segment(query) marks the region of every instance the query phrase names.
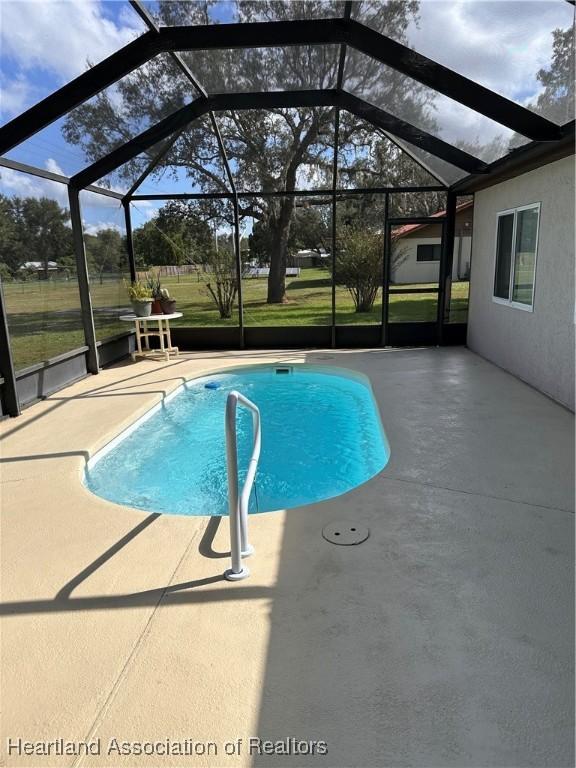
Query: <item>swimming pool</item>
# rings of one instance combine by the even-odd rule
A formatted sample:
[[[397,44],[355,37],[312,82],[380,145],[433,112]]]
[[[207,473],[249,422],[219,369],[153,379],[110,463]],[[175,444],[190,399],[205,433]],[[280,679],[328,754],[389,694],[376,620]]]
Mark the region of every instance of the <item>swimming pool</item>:
[[[251,513],[290,508],[338,496],[371,478],[386,466],[390,451],[368,378],[340,369],[316,366],[280,365],[235,369],[189,381],[90,459],[85,475],[85,483],[92,492],[113,502],[155,512],[184,515],[227,515],[227,489],[224,416],[227,396],[231,390],[237,390],[254,402],[262,413],[262,451],[249,509]],[[239,408],[237,425],[239,476],[242,484],[252,448],[251,414]]]

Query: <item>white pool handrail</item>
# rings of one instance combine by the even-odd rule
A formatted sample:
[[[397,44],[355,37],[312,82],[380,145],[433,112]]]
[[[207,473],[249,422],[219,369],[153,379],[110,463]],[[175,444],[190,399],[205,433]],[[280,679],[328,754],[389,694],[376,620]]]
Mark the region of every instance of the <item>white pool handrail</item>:
[[[225,572],[226,579],[234,581],[243,579],[250,575],[249,569],[242,562],[242,557],[247,557],[255,551],[248,541],[248,505],[258,465],[261,448],[261,436],[260,411],[256,405],[237,391],[233,390],[229,394],[227,399],[225,420],[226,428],[226,442],[230,531],[231,553],[231,568]],[[248,467],[248,472],[240,496],[238,494],[238,471],[236,425],[236,414],[238,402],[252,412],[253,428],[253,448]]]

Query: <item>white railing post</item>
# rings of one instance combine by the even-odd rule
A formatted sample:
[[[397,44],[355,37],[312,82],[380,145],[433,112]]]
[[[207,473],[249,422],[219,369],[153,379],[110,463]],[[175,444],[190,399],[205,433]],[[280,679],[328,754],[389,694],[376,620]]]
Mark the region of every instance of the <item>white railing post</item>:
[[[231,391],[227,398],[225,422],[226,428],[226,442],[231,553],[231,568],[225,572],[225,577],[229,580],[240,580],[246,578],[249,574],[249,570],[242,562],[242,558],[251,555],[254,550],[248,540],[248,504],[258,465],[261,446],[261,436],[260,413],[256,405],[236,391]],[[238,402],[252,412],[253,426],[253,447],[246,478],[239,498],[238,492],[238,473],[236,419],[237,406]]]

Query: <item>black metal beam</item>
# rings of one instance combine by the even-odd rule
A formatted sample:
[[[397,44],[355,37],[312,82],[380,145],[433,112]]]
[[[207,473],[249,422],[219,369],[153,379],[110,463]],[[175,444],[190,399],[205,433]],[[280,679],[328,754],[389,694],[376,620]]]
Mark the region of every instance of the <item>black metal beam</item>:
[[[464,170],[472,169],[470,173],[483,173],[488,165],[477,158],[418,128],[347,92],[343,92],[340,100],[341,106],[366,121],[410,142],[414,145]]]
[[[351,19],[330,19],[207,25],[203,26],[163,27],[156,32],[148,32],[101,62],[8,123],[0,129],[0,155],[4,153],[143,64],[158,53],[191,50],[213,50],[233,48],[268,47],[297,45],[346,44],[484,115],[534,140],[553,141],[562,137],[562,129],[544,118],[405,46]]]
[[[130,204],[129,200],[125,200],[123,203],[125,218],[125,222],[127,246],[127,253],[128,257],[130,274],[132,282],[136,281],[136,271],[133,242],[133,236],[131,220]]]
[[[348,23],[348,43],[365,54],[458,102],[492,119],[501,124],[530,138],[543,141],[553,141],[561,138],[561,128],[543,117],[440,64],[354,20]]]
[[[87,357],[87,368],[90,373],[95,374],[99,373],[99,360],[89,284],[89,277],[83,233],[79,195],[79,189],[69,186],[68,191],[74,250],[76,259],[77,275],[80,298],[81,310],[85,341],[88,348]]]
[[[165,27],[160,27],[160,40],[162,50],[182,51],[235,49],[348,43],[350,39],[350,21],[343,18],[331,19],[308,19],[285,21],[273,21]]]
[[[149,32],[144,34],[50,95],[0,128],[0,155],[5,153],[56,120],[143,64],[161,51],[154,46],[160,42],[153,33]]]
[[[134,193],[154,169],[176,142],[184,129],[175,133],[173,138],[167,140],[143,172],[133,184],[124,196],[124,200],[131,198]],[[146,25],[151,33],[157,34],[159,29],[152,16],[139,0],[129,0],[130,4]],[[180,68],[183,63],[179,55],[172,53],[171,57]],[[196,83],[192,81],[193,86],[198,90]]]
[[[223,140],[215,115],[213,111],[210,111],[209,114],[211,122],[216,138],[228,180],[230,186],[237,200],[237,189],[228,158],[225,146]]]
[[[439,287],[433,288],[428,287],[418,288],[408,288],[398,287],[396,288],[389,288],[389,294],[403,295],[408,294],[439,294]]]
[[[57,182],[65,185],[69,185],[70,181],[69,177],[54,173],[43,169],[6,158],[0,158],[0,167],[4,167],[48,180]],[[122,193],[96,186],[90,185],[84,190],[121,200],[123,197]]]
[[[146,194],[135,194],[131,196],[130,200],[134,202],[149,200],[189,200],[212,199],[232,199],[233,195],[232,191],[228,192],[198,193],[168,193]]]
[[[0,128],[0,156],[142,65],[159,53],[168,53],[182,50],[250,47],[255,46],[300,45],[310,43],[324,43],[345,42],[348,21],[343,19],[287,22],[267,22],[186,27],[162,27],[155,31],[149,31],[93,67]]]
[[[73,186],[82,188],[111,172],[176,131],[186,126],[203,115],[213,111],[311,107],[340,107],[377,126],[408,140],[412,143],[471,173],[481,173],[486,168],[486,164],[467,153],[450,145],[443,141],[345,92],[327,89],[277,92],[217,94],[204,98],[200,98],[169,115],[161,121],[72,177]]]
[[[82,188],[104,176],[177,131],[185,127],[191,122],[205,114],[209,111],[208,101],[204,99],[197,100],[169,115],[158,123],[86,168],[71,178],[71,182],[75,187]]]
[[[339,142],[340,114],[340,110],[336,108],[335,112],[334,135],[333,160],[332,197],[332,232],[331,230],[332,244],[331,263],[332,267],[331,294],[331,321],[332,327],[331,336],[332,348],[336,348],[336,260],[337,238],[337,194],[338,168]]]
[[[71,181],[75,187],[82,188],[101,178],[169,136],[176,131],[185,127],[195,120],[212,111],[221,111],[239,109],[262,109],[316,106],[334,106],[334,101],[338,101],[340,93],[330,90],[297,91],[257,93],[218,94],[205,98],[200,98],[181,108],[72,177]]]
[[[437,342],[440,346],[443,341],[443,326],[449,319],[451,292],[451,283],[455,232],[456,210],[457,195],[450,190],[447,194],[446,207],[446,216],[443,224],[442,241],[439,269],[437,316]]]
[[[409,157],[421,168],[435,179],[441,184],[448,186],[447,182],[434,170],[420,158],[408,147],[407,147],[403,141],[382,129],[378,129],[378,133],[388,140]]]
[[[384,219],[383,269],[382,292],[381,342],[382,346],[388,345],[389,337],[388,327],[389,323],[389,306],[391,263],[391,226],[389,222],[389,195],[387,194],[385,198]]]
[[[141,19],[148,27],[149,29],[157,31],[158,27],[152,16],[149,12],[146,7],[141,4],[138,0],[129,0],[129,2],[132,7]]]
[[[315,45],[335,43],[346,44],[442,94],[534,140],[553,141],[561,138],[561,130],[556,124],[458,73],[352,19],[325,19],[214,25],[190,27],[165,27],[160,30],[163,50],[179,50],[226,49],[299,45]]]
[[[199,95],[204,97],[208,96],[207,92],[179,53],[171,51],[170,56]],[[209,112],[210,120],[214,131],[230,186],[234,193],[236,189],[221,134],[213,112]],[[131,5],[153,33],[159,33],[159,28],[152,16],[139,0],[130,0]],[[163,153],[155,162],[151,163],[139,180],[127,193],[127,198],[131,196],[137,188],[157,165],[164,155]],[[177,135],[173,142],[169,143],[169,147],[173,145],[178,137]]]
[[[336,260],[337,238],[337,199],[338,164],[340,117],[340,108],[335,109],[335,122],[333,156],[332,202],[332,226],[331,239],[332,243],[331,264],[332,268],[331,283],[331,347],[336,349]],[[347,50],[346,44],[342,43],[340,47],[336,89],[340,91],[343,83]],[[346,0],[343,17],[346,21],[350,20],[352,9],[352,0]]]
[[[392,193],[397,194],[409,192],[446,192],[448,188],[444,186],[412,186],[401,187],[374,187],[341,189],[336,192],[337,197],[370,194],[379,194]],[[145,200],[189,200],[212,199],[230,199],[234,196],[232,192],[214,193],[172,193],[141,195],[135,195],[130,199],[134,201]],[[333,193],[331,189],[317,189],[313,190],[275,191],[263,192],[237,192],[239,199],[259,197],[265,198],[272,197],[316,197],[329,196]]]
[[[184,130],[184,127],[174,134],[174,136],[166,140],[162,147],[152,159],[146,168],[129,189],[122,198],[123,202],[131,199],[136,191],[150,174],[167,154],[181,135]]]
[[[10,339],[7,316],[6,306],[3,293],[2,280],[0,277],[0,375],[2,379],[0,387],[2,406],[2,411],[8,415],[14,417],[20,415],[20,407],[17,389]]]
[[[171,114],[156,124],[72,177],[73,185],[81,188],[106,175],[170,135],[211,111],[235,109],[261,109],[285,107],[316,106],[333,106],[332,102],[337,96],[335,91],[279,92],[247,94],[219,94],[205,98],[201,97]]]
[[[346,45],[343,42],[340,46],[338,70],[337,75],[337,83],[336,87],[340,90],[342,87],[343,82],[347,49]],[[348,22],[351,17],[352,7],[352,0],[346,0],[344,7],[343,19]]]
[[[244,349],[244,329],[243,306],[242,266],[241,257],[240,228],[240,221],[237,194],[233,196],[234,219],[234,242],[235,260],[237,280],[237,292],[239,320],[239,343],[240,349]]]
[[[244,348],[243,300],[242,295],[242,271],[240,241],[240,223],[236,188],[223,141],[214,113],[210,110],[208,113],[232,192],[232,199],[234,211],[234,244],[237,280],[237,289],[239,320],[239,342],[240,350]],[[178,52],[171,52],[170,55],[192,86],[200,96],[207,97],[207,92]],[[177,133],[172,141],[168,141],[165,150],[159,153],[140,178],[127,194],[128,200],[149,174],[155,168],[178,139],[184,130],[184,128]],[[130,0],[131,4],[152,31],[158,32],[158,27],[149,13],[139,0]]]

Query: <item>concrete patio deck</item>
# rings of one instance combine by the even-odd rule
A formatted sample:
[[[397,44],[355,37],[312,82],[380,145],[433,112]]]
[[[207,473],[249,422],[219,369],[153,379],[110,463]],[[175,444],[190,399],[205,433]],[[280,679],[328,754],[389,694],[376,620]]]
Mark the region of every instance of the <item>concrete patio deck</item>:
[[[463,348],[444,349],[300,352],[198,353],[168,363],[150,360],[122,364],[76,384],[25,411],[21,418],[2,422],[1,548],[2,606],[2,764],[25,766],[422,766],[573,766],[573,590],[574,422],[572,414],[513,377]],[[151,515],[109,503],[85,491],[79,480],[86,458],[186,378],[228,366],[268,360],[325,363],[363,372],[370,376],[393,453],[388,467],[370,482],[332,501],[250,518],[251,534],[256,550],[249,580],[234,585],[225,580],[228,521]],[[249,754],[249,737],[326,741],[327,756]],[[117,742],[194,741],[211,754],[184,756],[117,755]],[[320,536],[326,522],[346,518],[371,527],[371,537],[359,547],[334,547]],[[89,741],[100,755],[26,755],[22,743]],[[226,743],[242,739],[241,754],[226,755]]]

